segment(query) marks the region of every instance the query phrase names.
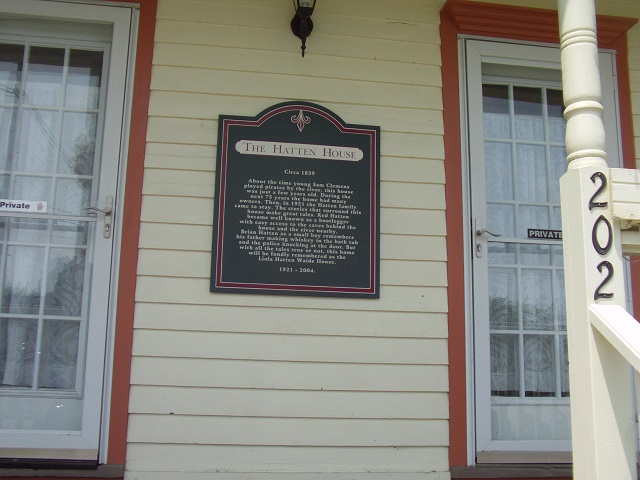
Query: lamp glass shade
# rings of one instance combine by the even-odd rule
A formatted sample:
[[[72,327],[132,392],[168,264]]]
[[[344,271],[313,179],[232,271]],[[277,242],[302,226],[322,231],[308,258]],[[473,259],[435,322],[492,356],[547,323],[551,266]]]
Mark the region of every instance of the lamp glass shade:
[[[316,0],[296,0],[297,7],[296,12],[300,16],[311,16],[316,4]]]

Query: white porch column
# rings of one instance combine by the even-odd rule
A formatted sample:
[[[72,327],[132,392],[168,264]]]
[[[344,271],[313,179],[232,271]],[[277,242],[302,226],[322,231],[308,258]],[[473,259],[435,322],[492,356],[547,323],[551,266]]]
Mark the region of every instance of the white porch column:
[[[559,11],[563,85],[567,124],[566,140],[569,170],[561,179],[561,192],[569,351],[574,479],[636,479],[635,427],[630,366],[592,326],[589,319],[589,305],[595,303],[625,306],[624,277],[620,236],[613,219],[610,192],[609,169],[606,164],[605,133],[603,125],[594,0],[558,0]]]

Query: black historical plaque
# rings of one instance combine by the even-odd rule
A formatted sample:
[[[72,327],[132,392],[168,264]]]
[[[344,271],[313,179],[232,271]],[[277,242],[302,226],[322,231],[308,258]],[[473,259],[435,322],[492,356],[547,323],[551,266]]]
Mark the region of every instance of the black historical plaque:
[[[272,106],[255,117],[221,116],[219,122],[212,257],[211,292],[219,292],[343,296],[379,298],[379,126],[348,125],[326,108],[307,102],[288,102]]]

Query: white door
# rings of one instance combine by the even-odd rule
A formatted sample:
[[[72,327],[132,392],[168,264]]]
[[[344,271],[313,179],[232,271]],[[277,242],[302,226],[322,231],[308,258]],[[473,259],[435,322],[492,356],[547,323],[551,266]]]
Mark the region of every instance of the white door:
[[[468,41],[466,52],[468,65],[467,73],[469,130],[470,234],[473,292],[476,404],[476,442],[478,462],[513,461],[512,452],[533,463],[548,461],[569,461],[571,445],[568,366],[559,180],[567,169],[559,52],[556,48],[510,45],[488,42]],[[609,123],[617,117],[611,79],[612,65],[610,55],[601,59],[604,76],[610,79],[603,84],[611,89],[605,100]],[[617,139],[614,120],[609,149],[612,167],[617,161]]]
[[[67,459],[97,461],[102,410],[105,356],[112,272],[112,258],[124,98],[127,55],[113,39],[117,27],[112,19],[93,25],[58,19],[33,21],[25,16],[7,17],[0,24],[0,444],[0,457]],[[85,13],[104,20],[104,13],[89,6],[22,1],[16,8],[37,8],[63,15],[65,9],[73,8],[74,15]]]

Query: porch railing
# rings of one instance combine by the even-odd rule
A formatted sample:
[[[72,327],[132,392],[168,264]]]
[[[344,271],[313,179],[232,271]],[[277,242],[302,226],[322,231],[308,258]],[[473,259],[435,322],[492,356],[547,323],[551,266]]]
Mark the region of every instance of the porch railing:
[[[624,254],[640,254],[640,172],[636,170],[610,169],[607,164],[605,133],[603,122],[594,0],[558,0],[564,104],[567,123],[566,140],[568,171],[561,179],[561,193],[570,378],[574,476],[576,480],[602,479],[637,480],[636,459],[637,444],[632,365],[637,379],[640,369],[640,326],[626,310]]]

